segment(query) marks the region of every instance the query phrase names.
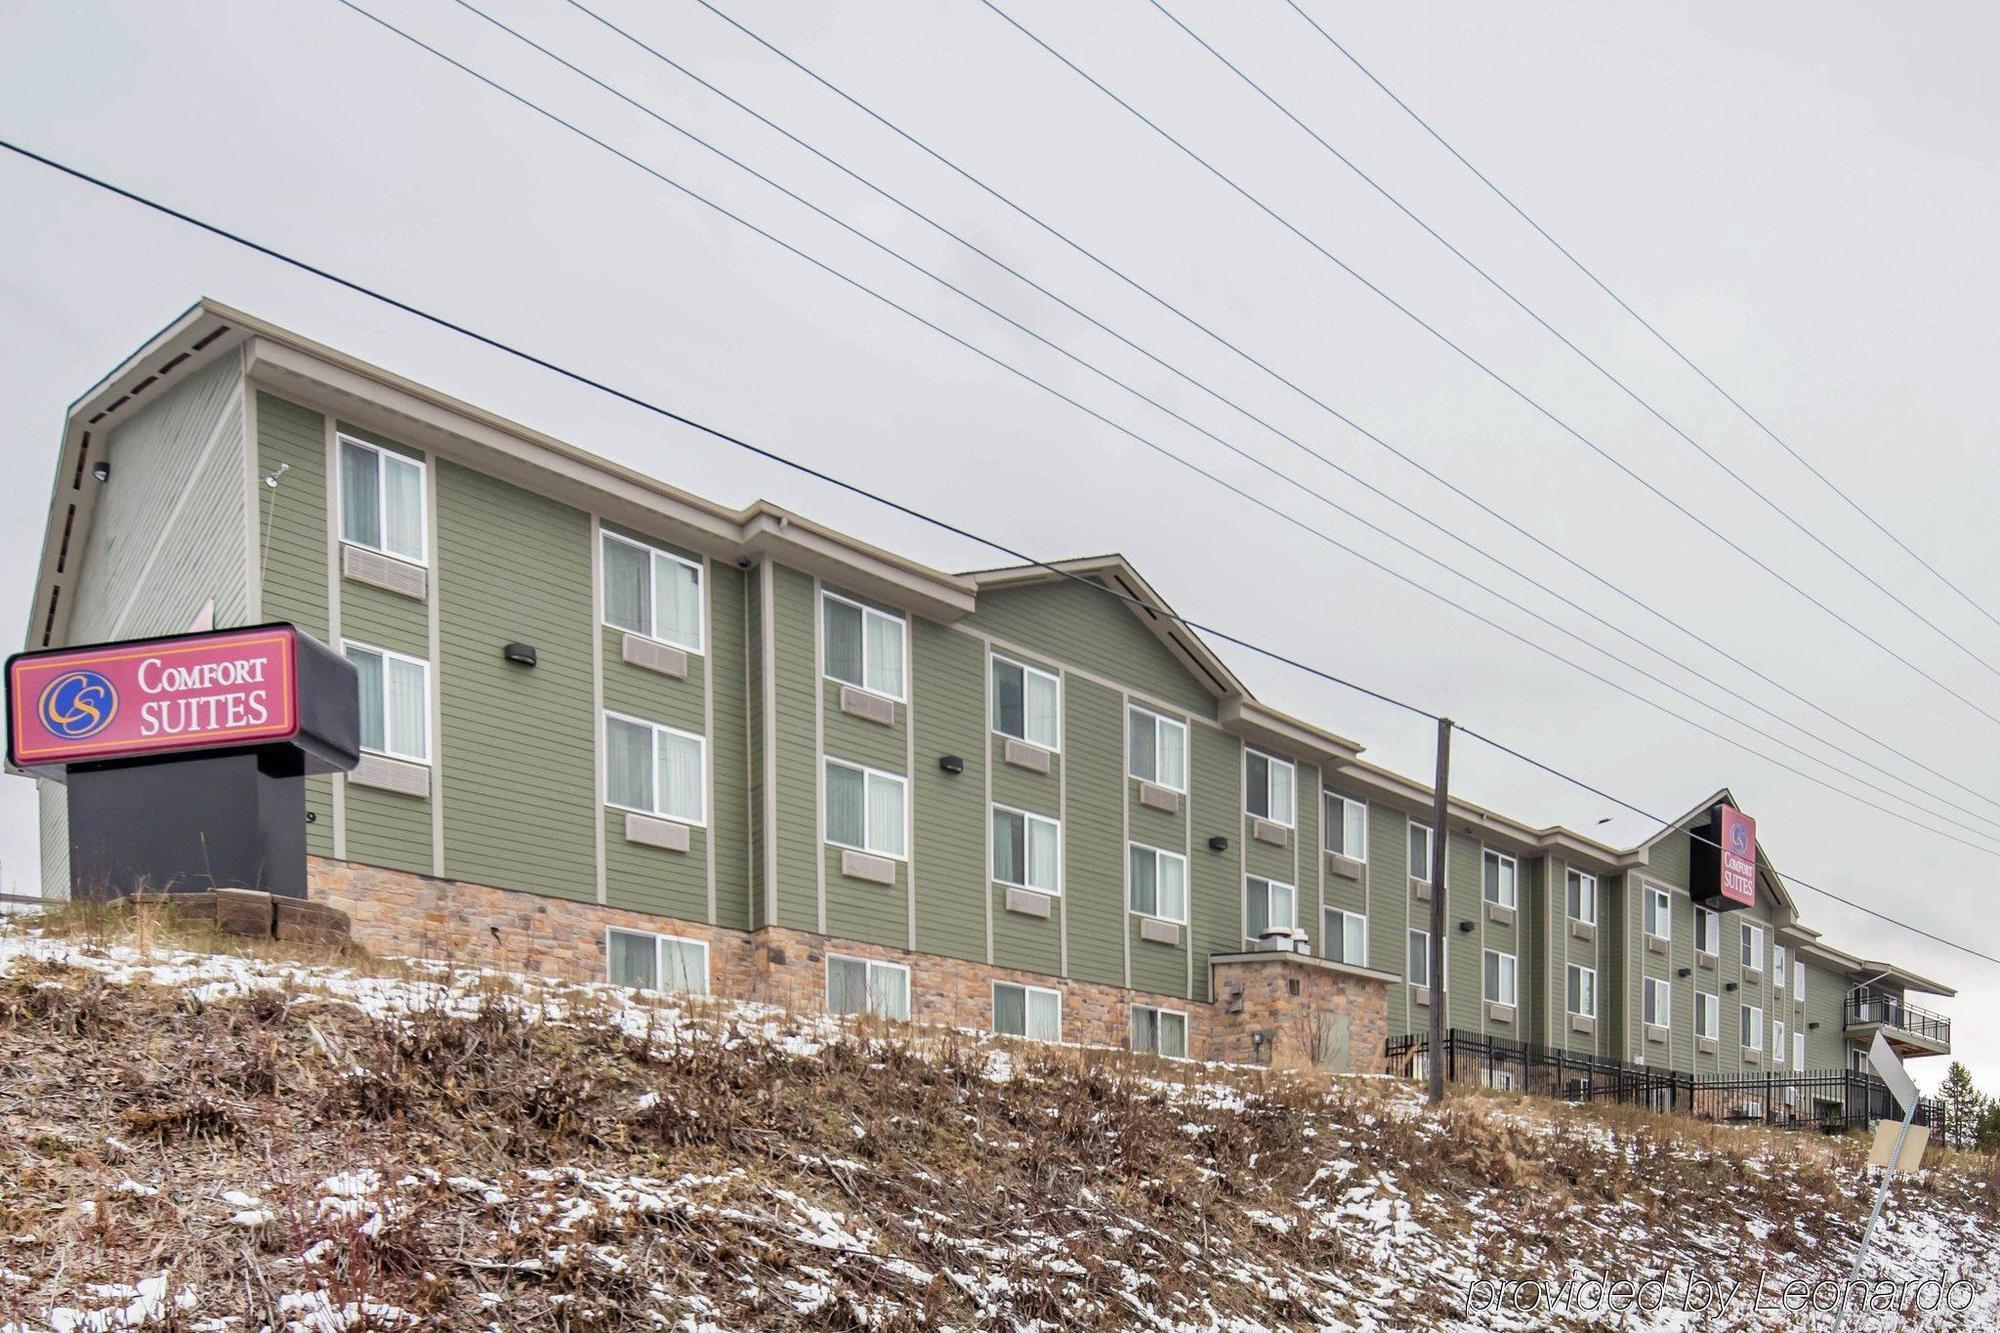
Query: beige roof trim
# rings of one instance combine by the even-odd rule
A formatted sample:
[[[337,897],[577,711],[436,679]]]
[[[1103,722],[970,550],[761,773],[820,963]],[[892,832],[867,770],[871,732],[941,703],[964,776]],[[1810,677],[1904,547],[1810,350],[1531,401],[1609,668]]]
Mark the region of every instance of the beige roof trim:
[[[1554,853],[1609,873],[1645,863],[1639,849],[1621,850],[1562,826],[1533,827],[1463,799],[1451,798],[1448,811],[1455,831],[1475,835],[1484,840],[1524,854]],[[1334,772],[1363,791],[1409,807],[1420,814],[1434,804],[1433,788],[1366,761],[1352,761],[1338,765]]]
[[[1224,727],[1261,748],[1311,763],[1345,763],[1357,759],[1363,748],[1360,744],[1277,711],[1251,698],[1235,695],[1223,698],[1218,711],[1218,720]]]

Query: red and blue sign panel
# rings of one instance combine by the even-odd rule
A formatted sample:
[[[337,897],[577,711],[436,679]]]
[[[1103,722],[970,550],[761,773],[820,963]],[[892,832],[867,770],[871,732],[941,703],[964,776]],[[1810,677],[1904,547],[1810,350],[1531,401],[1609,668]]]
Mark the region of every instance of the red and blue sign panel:
[[[268,625],[251,629],[22,655],[8,663],[9,759],[16,767],[29,770],[171,752],[287,742],[299,736],[298,632],[290,625]]]
[[[1754,906],[1756,901],[1756,858],[1755,819],[1724,803],[1720,808],[1719,830],[1720,895],[1729,901],[1746,906]]]

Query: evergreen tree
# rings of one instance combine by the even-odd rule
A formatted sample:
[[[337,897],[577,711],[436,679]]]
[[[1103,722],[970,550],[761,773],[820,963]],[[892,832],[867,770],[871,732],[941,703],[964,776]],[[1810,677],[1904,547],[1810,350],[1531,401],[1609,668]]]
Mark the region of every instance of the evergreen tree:
[[[1978,1119],[1973,1145],[1976,1151],[2000,1155],[2000,1099],[1985,1099]]]
[[[1953,1061],[1939,1090],[1941,1124],[1937,1127],[1938,1135],[1946,1146],[1959,1149],[1971,1148],[1978,1134],[1985,1100],[1975,1088],[1969,1069],[1962,1062]]]

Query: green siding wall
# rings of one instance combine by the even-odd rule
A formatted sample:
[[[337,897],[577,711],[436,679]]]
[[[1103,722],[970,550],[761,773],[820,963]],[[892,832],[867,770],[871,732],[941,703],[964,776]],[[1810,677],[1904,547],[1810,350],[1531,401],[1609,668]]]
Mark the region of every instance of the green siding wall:
[[[815,701],[818,696],[817,649],[818,616],[811,577],[781,566],[773,569],[777,751],[772,757],[772,777],[776,785],[777,923],[797,930],[819,930],[818,885],[825,857],[818,840],[819,765],[815,752]]]
[[[262,488],[258,538],[262,561],[262,608],[258,619],[290,621],[323,642],[330,642],[327,560],[328,480],[326,473],[325,418],[266,392],[257,394],[258,474],[267,476],[282,466],[288,468],[275,488]],[[306,778],[308,814],[307,844],[310,855],[329,856],[333,854],[332,777],[322,775]]]
[[[773,923],[769,900],[769,822],[767,812],[767,795],[771,760],[767,732],[769,716],[765,692],[768,675],[763,657],[766,648],[764,570],[760,567],[748,572],[743,581],[744,664],[744,695],[748,712],[746,763],[748,786],[745,808],[748,831],[748,913],[753,928]]]
[[[1191,726],[1189,740],[1194,850],[1190,860],[1191,930],[1196,956],[1195,997],[1203,1002],[1212,998],[1207,958],[1212,954],[1239,951],[1242,947],[1243,883],[1237,834],[1241,824],[1242,796],[1241,744],[1233,737],[1207,726]],[[1218,835],[1232,838],[1229,852],[1215,853],[1206,846],[1209,837]]]
[[[751,829],[746,793],[750,790],[748,729],[751,717],[749,679],[746,669],[746,574],[727,563],[710,562],[708,574],[712,636],[707,665],[713,680],[713,730],[710,740],[714,790],[708,835],[713,839],[716,886],[716,923],[745,930],[751,925],[750,891]]]
[[[1069,974],[1080,979],[1114,985],[1126,985],[1126,909],[1124,904],[1123,819],[1117,795],[1122,788],[1123,752],[1122,695],[1071,674],[1063,678],[1065,760],[1067,769],[1064,829],[1065,881]],[[1182,983],[1185,969],[1171,980]]]
[[[1104,591],[1067,580],[980,593],[976,612],[964,623],[1027,651],[1064,662],[1205,717],[1214,718],[1214,698],[1124,604]]]
[[[437,572],[441,637],[441,690],[446,871],[449,877],[575,899],[595,899],[595,769],[593,736],[589,519],[578,511],[454,464],[438,463],[436,481],[438,497]],[[528,671],[502,660],[499,649],[510,640],[535,643],[541,661]]]
[[[979,641],[919,619],[912,627],[912,722],[917,760],[913,777],[914,868],[918,882],[916,946],[920,951],[979,961],[986,958],[987,881],[984,790],[987,773],[984,678],[985,662]],[[936,761],[949,754],[964,760],[963,773],[945,774]]]

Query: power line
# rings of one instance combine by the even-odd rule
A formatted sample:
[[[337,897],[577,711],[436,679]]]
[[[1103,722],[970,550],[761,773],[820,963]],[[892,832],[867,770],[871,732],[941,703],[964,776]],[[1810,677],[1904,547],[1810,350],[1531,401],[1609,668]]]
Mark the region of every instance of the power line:
[[[1160,0],[1148,0],[1170,22],[1345,167],[1477,275],[1604,378],[1727,476],[1730,480],[1913,617],[1998,679],[2000,669],[1909,603],[1748,480],[1550,322],[1408,206],[1179,17]]]
[[[1961,791],[1994,805],[1992,799],[1856,724],[1843,715],[1811,699],[1647,603],[1388,441],[1340,412],[1310,390],[1133,277],[795,57],[708,0],[694,0],[718,19],[1074,252],[1335,419],[1341,421],[1377,447],[1656,620],[1763,681],[1832,722]]]
[[[1698,526],[1846,628],[1999,727],[2000,718],[1865,630],[1692,511],[1484,362],[1462,345],[1380,287],[1180,140],[1036,35],[991,0],[979,1],[1057,60],[1334,265],[1434,337],[1497,384]]]
[[[824,261],[779,238],[493,78],[474,69],[350,0],[337,2],[479,82],[779,246],[830,275],[1084,413],[1144,447],[1314,537],[1540,653],[1631,698],[1782,769],[1900,821],[1998,858],[2000,850],[1972,843],[1837,786],[1668,707],[1608,677],[1386,565],[1098,411]],[[537,45],[546,55],[831,222],[1132,395],[1215,441],[1219,445],[1513,608],[1599,652],[1604,650],[1519,602],[1422,551],[1155,400],[907,258],[631,98]],[[1737,724],[1849,779],[1979,838],[1993,839],[1996,835],[1956,820],[1844,770],[1740,719]],[[1641,668],[1625,664],[1642,676],[1706,707],[1705,701]],[[462,0],[459,4],[517,38],[520,34]]]
[[[1294,0],[1284,0],[1288,6],[1522,220],[1690,370],[1833,493],[1952,592],[1999,628],[2000,619],[1910,546],[1792,446],[1713,377],[1522,208],[1515,200],[1462,154],[1449,141]]]
[[[0,139],[0,148],[190,226],[578,384],[943,531],[1074,582],[1127,605],[1143,605],[1138,599],[865,487],[717,428],[432,312],[5,139]],[[1341,677],[1280,652],[1186,618],[1164,608],[1147,607],[1184,628],[1230,644],[1434,723],[1438,715],[1414,704]],[[1869,916],[1994,964],[2000,960],[1880,911],[1853,902],[1795,876],[1781,875],[1785,882],[1828,896]],[[1480,735],[1479,739],[1540,770],[1655,820],[1650,814],[1556,768]]]
[[[1992,818],[1886,770],[1853,751],[1804,728],[1650,644],[1508,563],[1355,473],[1093,317],[1059,295],[773,121],[576,0],[568,2],[601,25],[962,246],[1285,441],[1456,542],[1638,646],[1810,738],[1949,807],[1992,826]],[[455,0],[463,8],[575,74],[969,302],[1332,509],[1591,650],[1611,656],[1604,648],[1424,551],[1251,454],[989,304],[820,207],[524,33],[465,0]],[[1887,797],[1924,809],[1902,794],[1843,769],[1754,724],[1732,719],[1760,736]],[[1726,717],[1714,704],[1634,664],[1620,663],[1695,704]],[[1955,827],[1985,838],[1994,834],[1925,809]]]

